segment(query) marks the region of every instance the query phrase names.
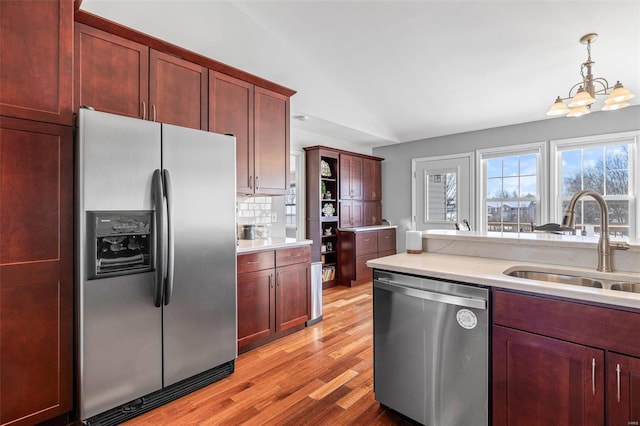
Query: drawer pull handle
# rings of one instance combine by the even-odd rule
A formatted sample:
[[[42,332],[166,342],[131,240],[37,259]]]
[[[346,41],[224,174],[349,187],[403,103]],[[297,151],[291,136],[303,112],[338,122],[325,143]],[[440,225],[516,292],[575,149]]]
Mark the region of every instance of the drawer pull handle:
[[[302,256],[300,255],[302,254],[298,253],[294,255],[291,255],[288,257],[293,258],[298,258]]]
[[[262,262],[258,260],[259,261],[247,261],[246,264],[249,265],[258,264]]]
[[[621,397],[620,392],[621,394],[620,388],[621,386],[620,381],[621,369],[619,364],[616,365],[617,386],[617,401],[619,402],[621,401]]]
[[[595,358],[592,358],[592,392],[594,396],[596,394],[595,379],[595,374],[596,362]]]

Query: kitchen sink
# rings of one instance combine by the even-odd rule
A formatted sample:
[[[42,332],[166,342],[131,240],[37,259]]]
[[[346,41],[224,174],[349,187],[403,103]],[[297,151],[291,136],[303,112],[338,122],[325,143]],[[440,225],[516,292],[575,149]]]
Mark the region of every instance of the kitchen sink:
[[[640,293],[640,283],[628,282],[617,282],[611,284],[610,287],[611,290],[623,291],[627,292],[636,293]]]
[[[516,270],[506,273],[506,275],[540,281],[544,281],[554,283],[558,283],[589,287],[596,288],[603,288],[603,283],[598,280],[586,277],[547,272],[524,270]]]
[[[596,278],[592,278],[583,276],[566,274],[557,272],[542,271],[538,271],[522,269],[504,270],[504,274],[509,276],[551,283],[558,283],[579,286],[606,289],[634,293],[640,293],[640,282],[635,282]]]

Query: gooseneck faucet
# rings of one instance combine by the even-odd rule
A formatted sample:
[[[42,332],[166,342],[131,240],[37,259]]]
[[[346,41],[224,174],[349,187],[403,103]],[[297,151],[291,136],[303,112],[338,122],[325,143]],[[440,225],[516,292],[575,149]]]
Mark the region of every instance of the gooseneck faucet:
[[[575,193],[569,203],[564,215],[562,222],[562,227],[575,228],[575,210],[578,200],[584,196],[590,196],[598,203],[600,210],[600,236],[598,242],[598,262],[597,271],[604,272],[613,272],[611,257],[611,250],[609,236],[609,220],[608,207],[603,197],[596,190],[587,189]]]

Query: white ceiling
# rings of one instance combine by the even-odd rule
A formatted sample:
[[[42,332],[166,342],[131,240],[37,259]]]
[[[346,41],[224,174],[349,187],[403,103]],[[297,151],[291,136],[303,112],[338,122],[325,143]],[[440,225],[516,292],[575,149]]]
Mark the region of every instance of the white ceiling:
[[[292,115],[307,115],[307,122],[292,121],[293,128],[370,147],[544,119],[545,113],[557,95],[567,96],[569,88],[580,80],[580,64],[587,59],[586,48],[578,39],[588,32],[598,32],[599,38],[592,46],[593,74],[608,80],[611,85],[618,79],[635,94],[632,105],[640,104],[640,1],[584,1],[560,0],[538,1],[427,1],[339,1],[299,0],[277,1],[152,0],[83,0],[82,9],[197,52],[298,91],[292,99]]]

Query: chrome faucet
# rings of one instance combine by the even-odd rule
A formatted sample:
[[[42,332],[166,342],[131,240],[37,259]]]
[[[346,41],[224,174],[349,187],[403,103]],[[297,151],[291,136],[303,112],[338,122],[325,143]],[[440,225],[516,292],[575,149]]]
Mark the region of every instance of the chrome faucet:
[[[575,228],[575,210],[578,200],[584,196],[590,196],[598,203],[600,210],[600,235],[598,243],[598,262],[597,271],[604,272],[613,272],[612,263],[611,246],[609,238],[609,220],[608,207],[604,199],[601,194],[594,190],[587,189],[575,193],[570,201],[563,218],[562,223],[562,227]],[[613,248],[626,249],[630,248],[625,244],[617,245]]]

